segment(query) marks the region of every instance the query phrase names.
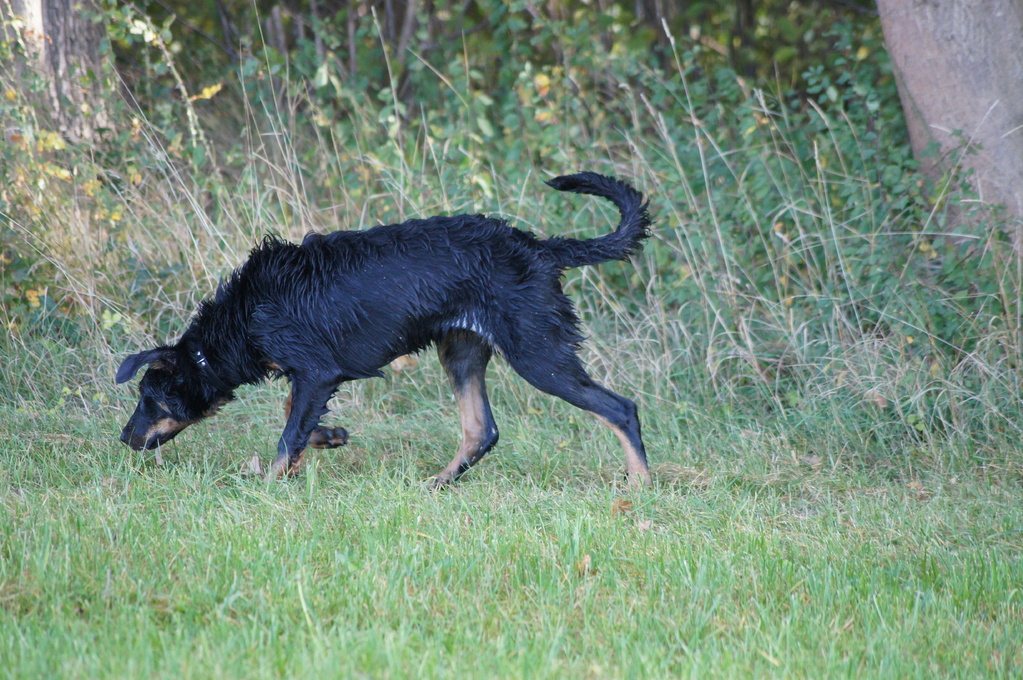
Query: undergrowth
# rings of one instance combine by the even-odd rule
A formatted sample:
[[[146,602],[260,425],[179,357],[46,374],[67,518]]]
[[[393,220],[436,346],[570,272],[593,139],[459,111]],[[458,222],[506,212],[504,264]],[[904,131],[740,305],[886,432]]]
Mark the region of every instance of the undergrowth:
[[[105,412],[124,396],[110,384],[113,368],[124,353],[177,337],[193,309],[266,232],[297,239],[309,230],[355,229],[439,213],[487,212],[544,235],[597,236],[617,222],[608,205],[552,193],[541,182],[552,175],[586,169],[624,177],[648,194],[655,235],[634,262],[572,271],[565,282],[591,332],[585,356],[597,377],[638,398],[647,416],[690,428],[710,419],[800,442],[803,452],[857,465],[899,465],[943,442],[957,453],[932,464],[973,466],[999,457],[1020,434],[1020,262],[996,222],[948,219],[950,205],[965,212],[970,197],[937,193],[915,173],[888,64],[877,35],[835,26],[826,63],[805,72],[798,88],[751,84],[669,33],[667,58],[655,64],[588,38],[584,30],[567,33],[553,62],[537,61],[524,39],[559,27],[507,25],[511,51],[499,72],[464,47],[414,59],[408,79],[344,82],[310,53],[243,55],[216,89],[182,76],[167,46],[174,36],[126,7],[108,19],[115,53],[136,55],[136,88],[118,104],[104,143],[92,148],[70,147],[51,129],[30,72],[18,68],[19,46],[4,42],[0,106],[8,142],[0,152],[0,260],[3,400],[30,408],[65,406]]]

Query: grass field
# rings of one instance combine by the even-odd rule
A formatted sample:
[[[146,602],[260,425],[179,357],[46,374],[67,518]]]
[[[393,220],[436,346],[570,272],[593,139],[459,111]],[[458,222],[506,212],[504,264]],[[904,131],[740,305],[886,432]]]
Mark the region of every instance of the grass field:
[[[1023,497],[1018,466],[949,467],[955,452],[937,452],[909,476],[905,466],[858,469],[833,456],[813,456],[761,428],[744,429],[710,421],[689,429],[663,407],[643,410],[655,485],[645,492],[624,493],[620,448],[611,434],[560,403],[534,393],[500,366],[490,369],[502,444],[459,485],[440,494],[421,491],[420,483],[443,466],[457,442],[457,415],[435,359],[425,356],[418,368],[343,391],[336,402],[353,434],[350,447],[317,453],[301,478],[273,483],[240,474],[249,453],[271,459],[281,423],[281,385],[250,389],[212,421],[194,426],[164,450],[162,466],[114,439],[129,406],[126,395],[124,413],[27,402],[0,414],[7,427],[0,449],[0,672],[4,677],[133,678],[406,677],[1018,677],[1023,668]]]
[[[871,114],[883,90],[845,88],[865,52],[851,43],[831,101],[827,78],[815,75],[816,100],[750,88],[732,73],[709,74],[682,49],[675,74],[616,57],[536,72],[526,63],[503,95],[466,65],[462,79],[442,77],[421,113],[397,118],[398,91],[341,89],[336,105],[299,78],[282,94],[271,79],[229,83],[216,102],[170,95],[154,102],[155,121],[134,105],[120,107],[119,141],[106,150],[66,147],[0,59],[0,112],[15,118],[20,141],[0,148],[0,678],[558,677],[1023,678],[1023,309],[1023,266],[1002,224],[992,221],[954,223],[945,210],[973,205],[969,195],[927,195],[897,124],[897,101]],[[536,392],[496,360],[487,378],[501,437],[497,448],[455,487],[433,494],[422,483],[445,466],[459,443],[458,410],[432,351],[410,369],[340,389],[336,419],[353,434],[348,447],[315,454],[300,477],[271,483],[244,473],[252,453],[271,461],[282,426],[283,384],[246,388],[212,420],[189,428],[156,456],[131,452],[116,439],[135,402],[131,386],[112,384],[121,357],[178,338],[198,302],[269,232],[296,240],[309,230],[353,229],[441,213],[488,212],[541,234],[588,238],[607,232],[618,218],[605,202],[550,192],[542,179],[583,169],[621,176],[648,194],[654,234],[635,261],[569,271],[565,283],[589,335],[582,355],[595,378],[639,404],[654,483],[650,490],[627,491],[619,442],[588,415]]]

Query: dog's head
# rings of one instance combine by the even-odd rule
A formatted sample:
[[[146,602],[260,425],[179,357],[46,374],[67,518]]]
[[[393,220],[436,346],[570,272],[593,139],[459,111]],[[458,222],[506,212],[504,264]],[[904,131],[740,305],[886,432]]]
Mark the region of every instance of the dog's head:
[[[230,398],[230,393],[225,394],[210,382],[210,376],[205,373],[204,366],[199,364],[194,354],[180,346],[160,347],[127,357],[122,363],[116,375],[116,382],[120,384],[132,379],[142,366],[149,365],[139,384],[139,403],[122,432],[120,440],[135,450],[152,449],[171,440],[186,427],[215,413],[222,403]]]

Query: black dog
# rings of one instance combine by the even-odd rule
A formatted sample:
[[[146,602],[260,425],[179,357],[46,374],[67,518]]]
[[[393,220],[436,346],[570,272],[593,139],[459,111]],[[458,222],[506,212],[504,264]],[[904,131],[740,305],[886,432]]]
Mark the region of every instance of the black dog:
[[[650,478],[635,404],[592,381],[576,356],[582,338],[572,303],[561,291],[560,276],[565,269],[625,258],[640,249],[651,222],[641,193],[621,181],[587,172],[548,181],[556,190],[601,196],[616,204],[622,219],[615,232],[588,241],[556,237],[545,240],[483,215],[436,217],[362,230],[307,235],[300,246],[269,236],[199,310],[179,342],[127,357],[116,374],[118,384],[130,380],[144,364],[149,366],[140,383],[140,400],[120,439],[137,451],[166,443],[187,426],[217,412],[239,386],[282,375],[292,381],[284,429],[270,474],[276,476],[296,470],[306,448],[338,447],[348,438],[345,430],[317,427],[331,396],[343,381],[381,376],[380,368],[396,358],[436,343],[460,409],[463,441],[456,455],[433,483],[439,487],[459,477],[497,444],[498,432],[485,391],[485,369],[495,349],[533,386],[594,414],[614,431],[624,447],[628,477],[633,484],[649,484]]]

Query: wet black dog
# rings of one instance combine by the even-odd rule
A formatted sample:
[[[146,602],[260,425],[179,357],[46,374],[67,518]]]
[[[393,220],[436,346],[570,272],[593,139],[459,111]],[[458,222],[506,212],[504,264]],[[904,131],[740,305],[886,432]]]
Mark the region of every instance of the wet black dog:
[[[622,217],[615,232],[588,241],[557,237],[541,240],[498,219],[477,215],[437,217],[353,232],[308,235],[299,246],[269,236],[200,309],[179,342],[129,356],[115,375],[118,383],[129,381],[143,365],[150,365],[139,384],[140,400],[120,439],[135,450],[154,448],[170,440],[185,427],[212,414],[233,398],[235,388],[281,374],[291,380],[285,427],[270,475],[289,473],[299,465],[305,449],[339,446],[348,438],[344,429],[319,427],[328,401],[341,382],[382,375],[379,369],[397,357],[436,344],[460,408],[463,441],[453,460],[435,479],[437,487],[453,481],[483,457],[499,439],[485,389],[485,369],[495,349],[533,386],[594,414],[614,431],[624,446],[628,477],[633,484],[649,484],[650,478],[635,404],[592,381],[576,356],[582,338],[571,301],[561,291],[560,276],[565,269],[625,258],[639,249],[651,223],[641,193],[621,181],[588,172],[553,179],[547,183],[557,190],[601,196],[615,203]]]

